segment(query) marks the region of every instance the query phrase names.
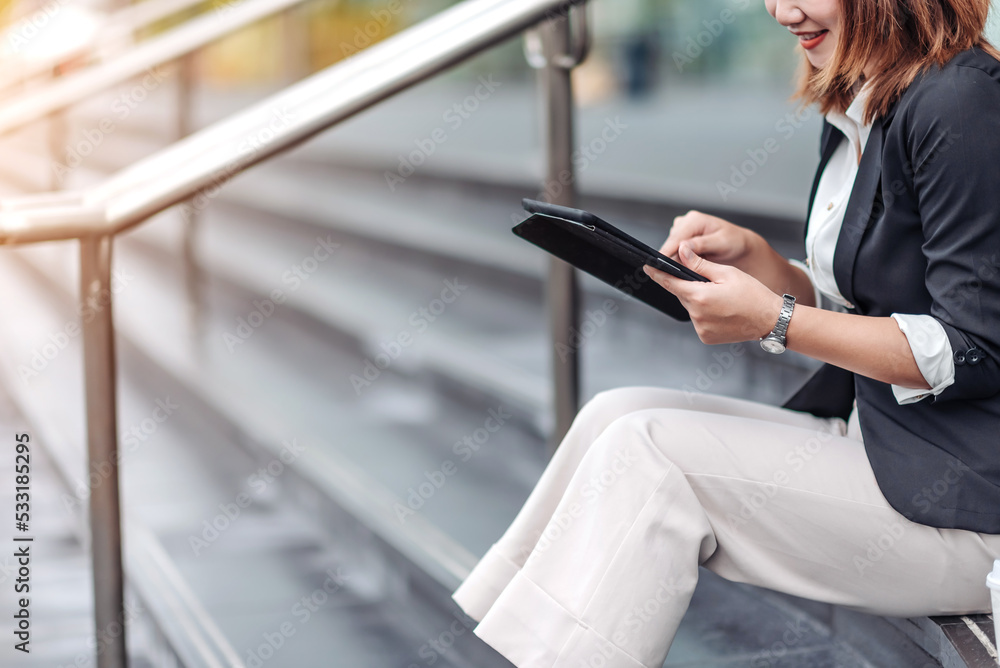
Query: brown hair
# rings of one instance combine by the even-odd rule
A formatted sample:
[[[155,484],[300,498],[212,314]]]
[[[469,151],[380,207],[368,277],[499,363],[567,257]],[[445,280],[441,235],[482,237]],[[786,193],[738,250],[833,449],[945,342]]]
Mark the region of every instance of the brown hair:
[[[990,8],[990,0],[840,0],[843,29],[831,62],[822,69],[815,68],[804,57],[799,86],[795,96],[805,104],[818,103],[823,114],[833,110],[844,111],[853,99],[855,84],[863,78],[863,71],[870,66],[876,72],[864,113],[864,121],[868,123],[888,112],[920,72],[934,64],[943,65],[957,54],[975,46],[1000,60],[1000,52],[985,39],[983,33]]]

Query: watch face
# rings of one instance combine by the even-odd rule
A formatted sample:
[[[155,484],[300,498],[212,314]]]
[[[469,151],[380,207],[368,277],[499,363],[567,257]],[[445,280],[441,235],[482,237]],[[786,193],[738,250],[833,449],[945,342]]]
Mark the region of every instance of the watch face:
[[[760,342],[761,347],[768,353],[777,354],[783,353],[785,350],[785,346],[777,340],[766,338]]]

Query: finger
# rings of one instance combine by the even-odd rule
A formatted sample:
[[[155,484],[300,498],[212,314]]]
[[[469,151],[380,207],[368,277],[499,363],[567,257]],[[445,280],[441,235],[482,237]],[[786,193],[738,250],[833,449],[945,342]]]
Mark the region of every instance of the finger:
[[[689,242],[683,242],[679,248],[679,256],[682,262],[685,266],[713,282],[723,279],[731,269],[730,267],[712,262],[700,256],[692,250]]]
[[[673,228],[668,237],[659,250],[660,253],[668,257],[675,258],[676,260],[679,244],[686,238],[675,228]]]
[[[705,219],[694,210],[685,215],[675,218],[667,239],[661,247],[660,252],[669,257],[676,258],[679,244],[686,240],[702,235],[705,231]]]
[[[668,273],[648,265],[643,266],[644,272],[655,282],[663,288],[678,297],[683,303],[694,282],[677,278]]]
[[[687,240],[687,244],[696,255],[707,258],[715,256],[724,256],[730,249],[730,245],[721,231],[717,231],[710,234],[695,237]]]

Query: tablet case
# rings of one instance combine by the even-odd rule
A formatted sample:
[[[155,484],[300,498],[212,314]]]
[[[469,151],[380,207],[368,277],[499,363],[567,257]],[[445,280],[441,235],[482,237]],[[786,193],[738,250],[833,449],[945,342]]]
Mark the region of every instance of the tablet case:
[[[652,280],[643,270],[644,265],[658,266],[660,261],[636,246],[628,244],[620,238],[594,226],[543,214],[535,213],[512,229],[515,234],[590,275],[680,321],[689,321],[690,317],[677,298]]]

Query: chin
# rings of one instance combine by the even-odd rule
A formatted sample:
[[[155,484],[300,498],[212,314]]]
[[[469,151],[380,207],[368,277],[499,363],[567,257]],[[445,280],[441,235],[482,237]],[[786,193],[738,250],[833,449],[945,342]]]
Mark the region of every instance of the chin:
[[[830,56],[815,56],[808,52],[806,52],[806,57],[809,62],[814,68],[819,69],[823,69],[830,61]]]

